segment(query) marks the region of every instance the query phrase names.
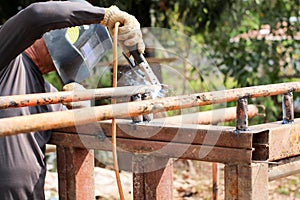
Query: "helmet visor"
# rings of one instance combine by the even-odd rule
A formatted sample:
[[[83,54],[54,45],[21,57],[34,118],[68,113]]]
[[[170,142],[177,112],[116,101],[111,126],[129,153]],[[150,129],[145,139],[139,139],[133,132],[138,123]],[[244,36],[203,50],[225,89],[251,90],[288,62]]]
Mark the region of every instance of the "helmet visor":
[[[108,33],[107,29],[99,24],[89,25],[79,26],[56,30],[54,30],[44,34],[44,38],[48,49],[58,73],[65,84],[72,82],[81,82],[87,78],[91,75],[91,71],[94,67],[101,59],[105,54],[106,52],[112,48],[112,44],[111,39]]]

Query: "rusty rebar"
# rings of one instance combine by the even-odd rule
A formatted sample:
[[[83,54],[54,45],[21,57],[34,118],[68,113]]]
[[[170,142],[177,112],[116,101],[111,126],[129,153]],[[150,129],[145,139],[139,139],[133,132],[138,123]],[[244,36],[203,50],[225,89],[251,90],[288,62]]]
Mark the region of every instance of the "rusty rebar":
[[[99,106],[90,108],[85,108],[74,110],[39,114],[27,116],[23,116],[0,119],[0,136],[10,135],[33,131],[54,129],[86,124],[98,121],[106,120],[114,118],[118,118],[129,117],[152,113],[162,112],[172,110],[177,110],[185,108],[208,105],[211,104],[236,101],[242,97],[255,98],[282,94],[291,91],[300,92],[300,83],[294,82],[292,83],[285,83],[250,87],[212,92],[200,93],[188,95],[169,97],[135,102],[123,103],[112,105]]]
[[[96,99],[94,100],[109,98],[115,98],[129,96],[137,94],[142,94],[150,92],[154,92],[159,90],[159,86],[149,85],[145,86],[126,86],[115,88],[108,88],[92,89],[82,90],[68,91],[45,93],[40,93],[21,95],[4,96],[0,97],[0,109],[33,106],[50,104],[65,103],[71,102],[91,100]]]

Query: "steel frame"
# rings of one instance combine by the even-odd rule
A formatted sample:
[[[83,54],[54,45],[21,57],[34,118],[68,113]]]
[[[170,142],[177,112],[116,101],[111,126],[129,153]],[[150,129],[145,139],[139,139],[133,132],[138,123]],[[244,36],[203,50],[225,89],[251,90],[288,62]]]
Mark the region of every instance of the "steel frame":
[[[225,199],[230,200],[236,199],[247,200],[264,200],[268,199],[268,181],[287,176],[299,172],[296,166],[300,159],[300,134],[299,129],[300,119],[294,119],[293,106],[293,91],[299,91],[297,82],[289,84],[270,85],[265,88],[260,86],[240,90],[244,94],[237,95],[239,90],[232,90],[227,92],[226,101],[237,100],[236,117],[236,127],[185,124],[169,125],[162,122],[153,122],[146,124],[133,124],[123,120],[118,120],[117,139],[119,151],[128,153],[132,155],[132,162],[134,199],[173,199],[172,176],[173,168],[171,159],[178,158],[212,162],[213,163],[224,163]],[[76,155],[87,149],[110,150],[111,130],[110,122],[100,122],[96,125],[80,127],[71,127],[55,131],[50,143],[58,146],[58,159],[65,158],[71,150],[73,159],[70,163],[62,162],[58,169],[60,186],[65,184],[70,176],[75,180],[88,179],[92,185],[92,153],[85,156],[89,161],[82,162],[82,157]],[[283,121],[252,126],[248,127],[248,98],[254,98],[262,96],[269,96],[283,94]],[[75,181],[75,187],[60,187],[60,199],[82,199],[82,194],[86,194],[87,190],[79,181]],[[224,101],[214,100],[211,95],[196,96],[203,102],[215,103]],[[94,194],[91,186],[85,199],[94,199],[88,194]],[[148,170],[154,165],[158,165],[162,166],[157,170]],[[89,169],[88,174],[82,173],[78,169],[84,170]],[[66,170],[70,165],[75,167],[70,170]],[[214,194],[213,198],[217,198]]]
[[[104,120],[120,117],[129,117],[152,113],[233,101],[237,101],[236,118],[236,127],[210,125],[180,124],[165,124],[161,122],[152,122],[145,124],[133,124],[125,120],[118,120],[117,139],[118,151],[131,154],[132,160],[134,199],[172,199],[172,172],[173,168],[171,159],[178,158],[225,164],[225,200],[238,199],[245,200],[256,199],[268,199],[268,181],[300,172],[295,166],[299,163],[300,153],[300,119],[294,119],[293,102],[293,92],[300,92],[300,83],[294,82],[228,90],[165,98],[160,100],[149,100],[92,108],[97,114],[97,122],[91,123],[84,115],[88,109],[77,110],[26,116],[26,120],[32,120],[24,122],[25,117],[19,117],[0,119],[0,135],[5,136],[37,130],[46,130],[56,128],[49,143],[57,146],[58,171],[59,179],[59,195],[61,200],[68,199],[94,199],[94,183],[93,178],[94,158],[93,154],[95,149],[111,151],[111,123]],[[269,123],[252,126],[248,126],[248,99],[276,95],[283,94],[283,120],[279,122]],[[72,117],[74,113],[83,114],[80,124],[74,127],[75,123]],[[49,120],[50,115],[58,122],[54,124]],[[125,105],[130,106],[129,113],[123,109]],[[161,167],[155,170],[149,170],[157,165]],[[44,119],[41,125],[39,119]]]
[[[117,137],[117,143],[120,152],[124,152],[132,154],[133,160],[132,165],[133,171],[140,169],[134,176],[134,195],[135,199],[172,199],[172,166],[168,160],[174,158],[179,158],[220,163],[225,163],[225,199],[267,199],[268,191],[268,179],[273,180],[278,177],[289,175],[289,170],[292,173],[300,171],[294,169],[281,160],[289,159],[300,155],[299,131],[300,120],[296,119],[294,123],[290,124],[282,124],[282,122],[270,123],[251,127],[250,125],[249,130],[241,132],[237,134],[233,127],[227,127],[200,125],[177,125],[145,124],[135,125],[122,120],[118,122]],[[77,129],[72,127],[55,131],[50,143],[65,149],[87,149],[110,150],[110,122],[98,122],[102,128],[102,132],[96,131],[93,127],[95,126],[80,128],[79,134]],[[165,162],[164,168],[153,172],[144,172],[140,170],[145,168],[144,163],[156,163],[159,161]],[[76,166],[80,164],[76,161],[77,156],[72,156],[76,159],[66,163],[65,166],[59,168],[60,180],[60,184],[67,180],[64,176],[71,178],[69,174],[61,174],[62,168],[68,168],[73,165]],[[80,194],[87,191],[79,180],[76,190],[68,188],[68,193],[76,193]],[[209,134],[215,137],[219,137],[215,144],[208,140],[203,139]],[[70,173],[79,179],[86,179],[87,173],[83,173],[81,178],[79,173]],[[201,148],[210,152],[205,156],[199,154]],[[168,146],[162,151],[158,150]],[[278,170],[283,167],[286,170]],[[71,199],[81,199],[74,198],[74,194]],[[157,133],[153,136],[153,131]],[[76,150],[72,154],[77,154]],[[78,151],[79,156],[82,151]],[[146,137],[152,135],[152,137]]]

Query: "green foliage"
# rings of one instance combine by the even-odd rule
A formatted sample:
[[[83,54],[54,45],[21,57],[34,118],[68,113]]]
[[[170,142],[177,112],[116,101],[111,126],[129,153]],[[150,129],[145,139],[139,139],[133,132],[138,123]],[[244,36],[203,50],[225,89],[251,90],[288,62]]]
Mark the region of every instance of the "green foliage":
[[[211,56],[217,63],[218,68],[224,73],[226,86],[229,78],[233,78],[236,82],[235,87],[243,87],[256,85],[270,84],[291,81],[283,77],[290,76],[296,76],[299,72],[299,39],[295,41],[294,37],[299,31],[299,1],[275,0],[269,1],[265,0],[257,1],[240,1],[233,3],[231,8],[223,11],[219,24],[213,32],[207,30],[204,34],[204,40],[211,48]],[[281,106],[280,101],[276,98],[264,98],[254,100],[255,103],[264,105],[266,108],[266,119],[269,121],[279,120],[281,116]],[[263,31],[267,31],[267,35],[279,36],[278,38],[258,37],[255,34],[259,33],[259,30]],[[290,19],[298,19],[298,21],[294,21]]]
[[[62,91],[62,82],[56,71],[53,71],[44,75],[44,78],[56,88],[60,91],[61,89]]]
[[[266,2],[267,1],[240,1],[232,5],[233,9],[224,11],[220,24],[213,33],[206,32],[204,37],[206,43],[210,44],[213,50],[211,56],[217,60],[217,64],[227,77],[233,77],[237,80],[238,86],[243,86],[267,84],[281,82],[284,80],[280,78],[284,75],[291,75],[294,63],[293,59],[297,56],[297,49],[299,49],[299,41],[292,39],[299,29],[299,21],[295,22],[291,22],[292,17],[299,17],[299,5],[285,0],[274,0]],[[259,38],[254,35],[259,33],[259,29],[262,31],[269,31],[268,35],[272,34],[280,37],[270,39],[266,37]],[[231,40],[236,36],[241,37],[235,41]],[[284,33],[277,33],[280,31]],[[285,38],[290,37],[290,39]]]
[[[220,19],[222,13],[226,7],[231,5],[233,1],[231,0],[194,0],[186,1],[175,0],[171,1],[160,1],[159,8],[161,12],[156,12],[155,15],[156,19],[160,19],[157,24],[162,25],[167,28],[172,28],[172,26],[177,25],[181,23],[186,27],[186,31],[192,33],[203,33],[205,30],[212,31],[216,28]]]

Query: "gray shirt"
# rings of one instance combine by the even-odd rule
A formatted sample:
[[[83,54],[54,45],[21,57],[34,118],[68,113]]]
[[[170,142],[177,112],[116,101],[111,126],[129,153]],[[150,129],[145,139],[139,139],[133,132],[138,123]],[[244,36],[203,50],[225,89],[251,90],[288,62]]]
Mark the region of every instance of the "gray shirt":
[[[0,95],[4,96],[9,95],[37,93],[55,91],[56,89],[45,80],[37,67],[23,51],[32,44],[47,31],[54,29],[77,25],[97,23],[103,18],[104,8],[94,7],[84,3],[64,2],[45,2],[33,4],[8,20],[0,29]],[[46,172],[45,153],[45,145],[51,136],[51,131],[41,131],[2,137],[0,139],[0,199],[44,199],[44,180]],[[47,112],[56,111],[63,109],[61,104],[30,107],[15,108],[0,110],[0,118],[35,114]]]

